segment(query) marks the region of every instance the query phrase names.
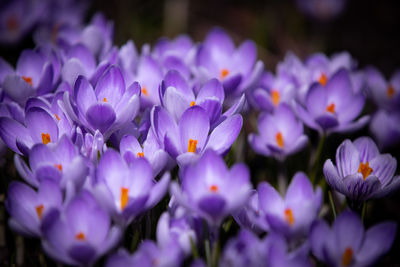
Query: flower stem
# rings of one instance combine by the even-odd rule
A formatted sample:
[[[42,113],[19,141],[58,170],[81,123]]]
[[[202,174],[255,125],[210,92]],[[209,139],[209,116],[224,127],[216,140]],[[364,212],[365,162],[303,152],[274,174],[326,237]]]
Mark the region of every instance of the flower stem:
[[[287,186],[287,180],[286,173],[285,162],[284,160],[282,161],[278,161],[278,172],[277,185],[279,193],[283,196],[285,194]]]
[[[332,194],[332,192],[330,191],[328,191],[329,202],[330,202],[331,207],[334,218],[335,220],[337,215],[336,213],[336,209]]]
[[[317,177],[320,165],[321,157],[326,137],[325,134],[321,134],[320,137],[316,152],[314,158],[311,171],[310,174],[310,179],[312,183],[313,184],[317,183],[316,177]]]

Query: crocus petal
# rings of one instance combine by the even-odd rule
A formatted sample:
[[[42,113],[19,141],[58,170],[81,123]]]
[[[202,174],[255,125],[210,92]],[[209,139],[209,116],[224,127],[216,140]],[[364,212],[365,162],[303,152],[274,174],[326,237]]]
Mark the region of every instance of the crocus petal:
[[[239,68],[240,72],[244,74],[248,74],[251,70],[256,60],[257,55],[257,51],[256,46],[254,42],[249,40],[246,40],[239,46],[235,52],[233,60],[234,64]]]
[[[94,261],[96,255],[96,251],[94,247],[92,245],[85,243],[87,244],[78,244],[71,246],[68,250],[68,256],[70,257],[77,262],[82,265],[90,265],[91,262]]]
[[[363,201],[371,196],[381,188],[381,184],[379,180],[376,176],[370,175],[364,180],[360,172],[355,174],[344,177],[343,182],[347,189],[347,195],[351,199],[357,201]]]
[[[365,115],[354,122],[345,124],[340,124],[336,127],[330,129],[329,128],[327,132],[328,134],[332,132],[338,133],[342,133],[353,132],[358,130],[362,128],[369,122],[370,118],[370,116],[369,115]]]
[[[175,120],[178,121],[185,110],[190,107],[190,103],[191,99],[184,95],[180,92],[174,87],[168,87],[165,92],[163,99],[163,106],[169,111],[171,115],[173,115]]]
[[[315,118],[315,120],[323,129],[327,129],[332,128],[339,125],[339,122],[335,115],[326,113],[322,115]]]
[[[310,181],[306,175],[302,172],[297,172],[299,173],[296,173],[287,190],[285,199],[286,203],[296,203],[302,200],[307,199],[311,199],[313,195],[313,190],[312,185]]]
[[[17,74],[21,75],[22,76],[32,77],[34,79],[39,79],[41,74],[42,69],[45,62],[43,58],[40,55],[40,54],[32,50],[23,50],[19,58],[17,63],[16,70]],[[39,81],[35,81],[34,83],[36,87]]]
[[[272,213],[277,214],[283,211],[284,205],[283,199],[282,198],[276,190],[269,184],[265,182],[263,182],[259,184],[258,189],[259,201],[259,205],[260,209],[267,213]]]
[[[393,193],[397,191],[400,187],[400,176],[394,176],[390,184],[388,184],[384,187],[383,187],[374,194],[373,193],[373,198],[379,198],[384,197]]]
[[[46,65],[43,71],[42,75],[40,79],[40,82],[37,88],[37,95],[42,95],[51,92],[53,88],[53,79],[54,73],[53,68],[51,64],[46,64]]]
[[[223,102],[224,98],[224,91],[222,85],[218,80],[214,78],[206,82],[201,88],[197,96],[196,101],[200,102],[210,97],[215,97],[221,102]]]
[[[333,231],[335,234],[339,251],[344,251],[348,247],[352,248],[354,251],[358,251],[362,243],[364,235],[364,228],[362,223],[359,217],[355,214],[351,212],[343,212],[336,220],[333,226]]]
[[[204,45],[209,46],[217,52],[220,52],[224,54],[231,55],[234,51],[234,45],[231,39],[224,30],[223,30],[219,28],[214,28],[214,29],[210,31],[206,38],[204,42]]]
[[[222,105],[219,100],[214,97],[213,99],[207,99],[197,104],[201,107],[206,111],[209,117],[210,123],[211,124],[213,124],[221,115],[222,109]]]
[[[208,115],[206,113],[203,108],[197,106],[193,106],[185,111],[182,115],[179,124],[179,130],[181,142],[181,148],[183,152],[188,150],[189,139],[197,140],[196,151],[200,151],[203,149],[208,136],[209,128],[210,128]]]
[[[199,209],[210,217],[212,220],[217,221],[225,215],[224,211],[227,203],[226,202],[221,196],[217,195],[211,195],[204,197],[199,201],[198,206]]]
[[[95,89],[95,93],[99,101],[103,101],[109,103],[114,107],[117,105],[125,91],[125,84],[124,79],[121,72],[119,68],[115,66],[111,66],[107,71],[107,72],[102,75],[97,84]]]
[[[14,164],[17,170],[20,175],[26,182],[35,187],[37,187],[39,186],[39,182],[37,180],[34,176],[32,172],[27,165],[23,159],[19,155],[15,154],[14,157]]]
[[[322,261],[324,260],[323,249],[324,244],[325,240],[328,236],[328,234],[330,231],[328,224],[324,221],[320,220],[314,223],[311,227],[310,234],[310,241],[313,254],[320,260]]]
[[[269,150],[261,137],[255,134],[251,133],[248,137],[248,141],[250,144],[253,150],[257,153],[265,156],[269,156],[271,153],[271,151]]]
[[[365,163],[370,161],[378,155],[380,154],[378,149],[374,141],[369,137],[361,137],[356,139],[352,144],[356,147],[360,154],[360,161]]]
[[[98,129],[100,132],[105,133],[110,127],[114,122],[116,119],[116,115],[113,109],[110,104],[104,103],[105,104],[101,103],[93,105],[87,110],[86,116],[88,121],[94,129]]]
[[[326,103],[327,105],[326,94],[325,89],[319,84],[318,83],[314,83],[310,88],[307,94],[306,101],[306,105],[309,112],[311,116],[315,118],[316,117],[320,116],[325,113]]]
[[[17,148],[16,141],[17,136],[25,136],[24,140],[28,138],[29,134],[27,130],[23,125],[19,123],[14,120],[7,117],[1,117],[0,120],[0,135],[5,144],[11,149],[16,152],[21,154],[20,150]]]
[[[67,82],[71,85],[75,84],[77,79],[80,75],[84,76],[88,75],[87,74],[84,67],[80,61],[76,58],[73,58],[64,63],[64,64],[61,71],[62,79]]]
[[[360,158],[359,153],[356,148],[350,140],[345,140],[338,148],[336,154],[336,163],[338,172],[341,177],[345,177],[352,174],[356,173],[359,167],[360,162]]]
[[[373,170],[373,171],[372,175],[377,176],[383,187],[384,186],[387,185],[391,180],[396,170],[397,164],[397,162],[395,158],[388,154],[384,154],[376,157],[370,161],[370,165]]]
[[[30,97],[31,96],[35,95],[35,91],[33,87],[31,86],[26,82],[19,76],[15,74],[11,74],[7,76],[6,77],[2,86],[7,95],[14,100],[21,104],[25,104],[26,99]]]
[[[146,203],[146,209],[149,209],[155,206],[164,196],[168,188],[171,177],[169,172],[166,172],[161,178],[159,182],[156,183],[151,190],[150,193],[149,197]]]
[[[325,163],[323,169],[324,174],[327,182],[333,189],[338,191],[344,194],[348,192],[343,182],[343,177],[340,177],[336,168],[330,159],[328,159]]]
[[[79,76],[76,81],[74,88],[74,98],[79,110],[82,114],[86,114],[87,110],[94,104],[97,102],[96,96],[95,96],[93,88],[86,78],[83,76]]]
[[[41,134],[49,134],[50,138],[50,142],[55,143],[58,141],[58,128],[54,118],[47,113],[43,108],[34,107],[29,109],[26,113],[26,117],[25,118],[27,127],[31,135],[34,142],[38,143],[42,143],[43,139]]]

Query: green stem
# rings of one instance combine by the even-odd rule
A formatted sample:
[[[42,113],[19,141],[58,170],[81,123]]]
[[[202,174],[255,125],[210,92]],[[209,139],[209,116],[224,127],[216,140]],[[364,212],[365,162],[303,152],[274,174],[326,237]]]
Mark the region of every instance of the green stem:
[[[192,237],[190,235],[190,242],[192,254],[194,259],[197,259],[199,256],[197,249],[197,247]]]
[[[210,243],[208,239],[206,239],[205,242],[205,246],[206,262],[208,267],[212,267],[211,258]]]
[[[321,158],[321,156],[323,149],[326,137],[325,134],[321,134],[316,152],[314,159],[314,163],[313,163],[310,175],[310,179],[313,185],[314,184],[317,182],[316,180],[316,177],[318,173],[319,169],[319,165]]]
[[[334,218],[335,220],[337,215],[336,213],[336,209],[332,194],[332,192],[330,191],[328,191],[328,196],[332,211]]]

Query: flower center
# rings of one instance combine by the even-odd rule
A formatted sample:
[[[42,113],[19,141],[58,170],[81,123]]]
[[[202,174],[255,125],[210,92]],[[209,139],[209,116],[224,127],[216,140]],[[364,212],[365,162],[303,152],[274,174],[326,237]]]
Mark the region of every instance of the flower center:
[[[63,170],[62,165],[63,164],[54,164],[55,167],[60,171],[62,171]]]
[[[43,144],[47,144],[51,142],[51,139],[49,133],[41,133],[42,142]]]
[[[121,193],[120,202],[120,206],[121,210],[125,210],[124,209],[126,206],[128,202],[128,195],[129,189],[127,188],[121,187]]]
[[[388,98],[392,98],[395,92],[394,87],[391,85],[389,85],[387,89],[387,94]]]
[[[291,226],[294,224],[294,218],[292,210],[290,208],[286,208],[284,212],[285,221]]]
[[[279,147],[282,148],[284,147],[284,140],[281,132],[278,132],[275,137],[276,138],[276,142]]]
[[[220,71],[220,78],[222,79],[226,78],[229,74],[230,73],[228,69],[224,68]]]
[[[219,187],[216,185],[212,185],[209,187],[209,191],[213,193],[217,193],[219,191]]]
[[[39,219],[43,219],[42,218],[44,207],[44,205],[42,204],[35,207],[35,208],[37,215]]]
[[[279,104],[280,100],[280,95],[279,91],[275,90],[272,90],[271,92],[271,96],[273,104],[276,106]]]
[[[331,113],[335,113],[335,105],[336,104],[332,103],[330,104],[326,107],[326,111]]]
[[[86,237],[84,233],[83,232],[79,232],[79,233],[75,235],[75,239],[80,240],[78,241],[82,241],[86,240]]]
[[[6,26],[9,31],[16,31],[19,27],[19,22],[16,15],[11,15],[6,21]]]
[[[319,78],[318,81],[322,86],[325,86],[326,85],[328,80],[326,75],[323,73],[322,73]]]
[[[106,98],[104,96],[103,101],[104,102],[106,102],[104,103],[108,102]]]
[[[195,101],[191,101],[190,103],[190,107],[191,107],[195,105],[196,105]]]
[[[373,169],[369,167],[369,162],[366,162],[365,164],[361,162],[359,166],[358,173],[361,173],[363,176],[364,182],[365,180],[373,171]]]
[[[188,149],[187,152],[190,152],[195,153],[196,151],[197,144],[197,140],[189,139],[188,145]]]
[[[350,265],[353,257],[353,250],[349,247],[347,247],[344,252],[342,258],[342,265],[345,266],[345,267]]]
[[[149,95],[146,87],[142,87],[141,89],[141,93],[145,95],[146,96],[148,96]]]
[[[33,82],[31,77],[23,76],[22,75],[22,79],[31,86],[33,86]]]
[[[138,159],[139,157],[142,158],[144,157],[144,152],[138,152],[137,155]]]

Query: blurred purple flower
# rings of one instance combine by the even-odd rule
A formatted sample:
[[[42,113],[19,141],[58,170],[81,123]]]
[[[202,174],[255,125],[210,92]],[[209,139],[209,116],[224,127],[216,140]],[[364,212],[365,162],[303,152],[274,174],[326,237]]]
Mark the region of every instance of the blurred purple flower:
[[[369,129],[372,135],[381,149],[386,148],[390,148],[388,147],[394,146],[399,143],[400,139],[400,110],[396,111],[387,111],[383,109],[380,109],[373,114],[370,123]]]
[[[327,183],[334,189],[338,191],[357,204],[371,198],[375,198],[382,197],[398,189],[400,185],[400,176],[393,177],[396,170],[397,162],[390,154],[381,154],[372,139],[368,137],[360,137],[353,142],[346,140],[337,148],[336,155],[336,167],[329,158],[324,165],[323,170]]]
[[[323,21],[327,21],[332,19],[340,15],[344,10],[346,6],[347,0],[296,0],[297,8],[305,14],[319,20]]]
[[[330,266],[350,266],[354,267],[359,266],[373,266],[381,256],[389,251],[396,235],[397,225],[395,222],[388,221],[376,225],[365,231],[361,219],[354,213],[346,211],[339,215],[332,225],[332,230],[325,221],[316,221],[312,226],[310,234],[310,241],[313,253],[318,259]]]

